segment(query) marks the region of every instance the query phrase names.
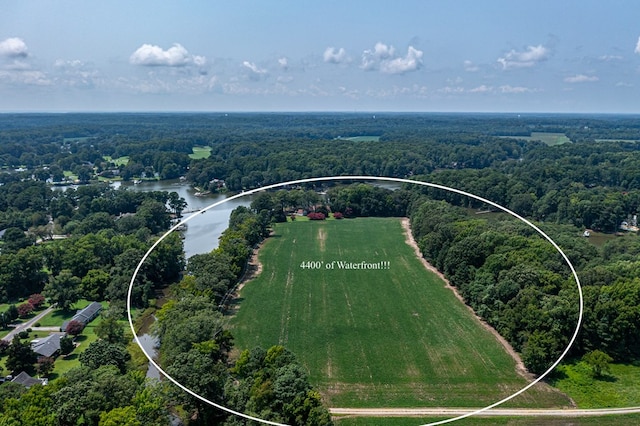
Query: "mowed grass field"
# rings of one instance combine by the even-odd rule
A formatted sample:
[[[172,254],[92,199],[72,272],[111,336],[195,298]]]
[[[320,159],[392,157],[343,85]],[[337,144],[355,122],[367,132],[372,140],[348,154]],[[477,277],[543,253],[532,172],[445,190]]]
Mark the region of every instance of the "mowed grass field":
[[[273,236],[268,239],[260,250],[259,259],[263,266],[260,276],[246,284],[241,291],[238,310],[231,322],[238,349],[281,344],[293,351],[309,371],[311,380],[331,407],[389,407],[450,406],[479,407],[497,401],[525,386],[528,382],[516,373],[514,361],[489,331],[484,328],[437,276],[426,270],[407,243],[399,218],[359,218],[350,220],[290,222],[277,225]],[[568,398],[546,386],[540,386],[519,397],[512,405],[526,407],[567,406]],[[325,265],[338,260],[350,262],[388,262],[389,269],[339,269],[327,269]],[[321,262],[320,269],[306,269],[299,266],[306,261]]]

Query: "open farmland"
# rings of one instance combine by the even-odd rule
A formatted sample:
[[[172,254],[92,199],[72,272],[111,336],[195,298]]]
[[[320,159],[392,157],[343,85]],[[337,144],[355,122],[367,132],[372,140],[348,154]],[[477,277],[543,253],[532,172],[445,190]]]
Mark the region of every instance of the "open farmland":
[[[273,236],[261,247],[259,259],[263,266],[260,276],[246,284],[240,293],[240,307],[232,322],[237,348],[282,344],[294,352],[308,369],[312,380],[332,407],[483,406],[507,396],[526,385],[527,381],[516,373],[514,361],[490,332],[485,329],[437,276],[426,270],[406,241],[399,219],[381,218],[359,218],[351,220],[291,222],[277,225]],[[520,397],[512,404],[520,406],[561,406],[569,404],[567,398],[543,385]],[[381,269],[340,267],[339,261],[376,266]]]
[[[521,136],[502,136],[504,137],[521,139],[529,141],[540,141],[549,146],[561,145],[567,143],[571,143],[571,141],[564,133],[544,132],[531,132],[531,134],[529,137]]]

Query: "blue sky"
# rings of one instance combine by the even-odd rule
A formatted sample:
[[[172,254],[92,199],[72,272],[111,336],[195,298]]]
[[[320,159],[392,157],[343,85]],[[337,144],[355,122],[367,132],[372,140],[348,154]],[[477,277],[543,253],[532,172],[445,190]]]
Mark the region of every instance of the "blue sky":
[[[0,112],[21,111],[427,111],[640,113],[640,1],[609,1],[404,0],[400,1],[209,1],[201,0],[179,1],[34,1],[0,1]]]

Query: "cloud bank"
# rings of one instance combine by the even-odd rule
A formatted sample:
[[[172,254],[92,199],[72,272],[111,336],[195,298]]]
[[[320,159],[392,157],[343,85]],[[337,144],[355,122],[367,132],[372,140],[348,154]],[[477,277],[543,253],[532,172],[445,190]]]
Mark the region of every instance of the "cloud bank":
[[[362,55],[361,68],[368,71],[377,70],[387,74],[402,74],[420,69],[422,65],[423,52],[411,46],[408,47],[407,53],[404,57],[396,55],[396,51],[393,46],[378,42],[373,49],[368,49],[364,51]]]
[[[180,67],[185,66],[192,63],[198,66],[202,66],[207,62],[204,56],[191,55],[180,43],[176,43],[165,51],[159,46],[148,44],[144,44],[135,51],[130,57],[130,63],[135,65],[148,66],[157,66]]]

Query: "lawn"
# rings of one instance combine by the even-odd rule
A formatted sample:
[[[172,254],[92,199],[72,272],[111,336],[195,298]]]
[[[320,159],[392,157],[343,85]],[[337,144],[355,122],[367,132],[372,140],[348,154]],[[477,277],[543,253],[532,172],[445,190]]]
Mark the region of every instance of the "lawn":
[[[312,383],[317,386],[330,406],[339,407],[483,406],[501,399],[526,385],[526,380],[515,373],[515,363],[496,340],[455,297],[439,278],[426,270],[406,243],[399,219],[383,218],[360,218],[349,220],[289,222],[275,226],[275,234],[263,245],[259,258],[264,267],[261,275],[241,289],[239,310],[231,321],[238,348],[283,344],[294,352],[309,371]],[[519,406],[560,406],[569,404],[567,398],[545,387],[531,390],[512,404]],[[360,269],[344,269],[332,261],[354,262]],[[362,269],[369,265],[383,265],[382,269]],[[318,269],[301,268],[309,262]]]
[[[110,156],[103,156],[104,160],[112,163],[117,167],[121,165],[127,165],[129,160],[129,156],[122,156],[114,159]]]
[[[209,157],[211,153],[211,147],[207,146],[203,147],[193,147],[192,150],[192,154],[188,154],[191,159],[204,159],[209,158]]]
[[[562,391],[570,395],[575,401],[579,408],[605,408],[638,406],[640,401],[640,365],[618,364],[610,364],[610,373],[598,379],[592,377],[588,366],[582,362],[577,362],[560,365],[557,369],[559,377],[554,380],[554,385]]]
[[[81,299],[73,305],[72,309],[68,311],[65,311],[58,309],[55,310],[44,317],[38,322],[40,327],[49,327],[60,326],[64,321],[69,320],[73,317],[78,310],[82,309],[91,303],[89,300]],[[106,309],[108,306],[108,302],[102,302],[103,309]]]

